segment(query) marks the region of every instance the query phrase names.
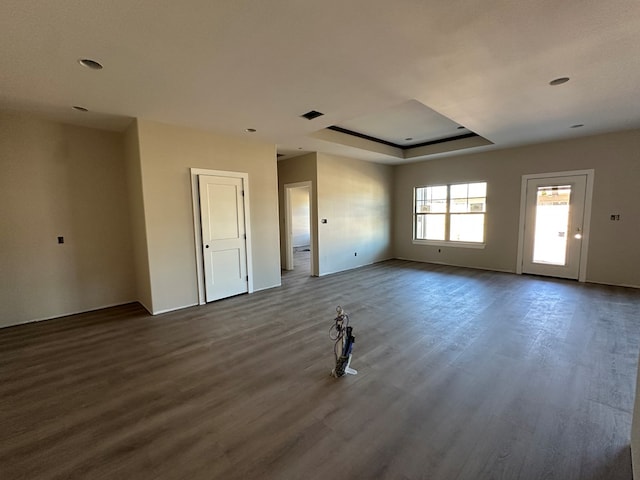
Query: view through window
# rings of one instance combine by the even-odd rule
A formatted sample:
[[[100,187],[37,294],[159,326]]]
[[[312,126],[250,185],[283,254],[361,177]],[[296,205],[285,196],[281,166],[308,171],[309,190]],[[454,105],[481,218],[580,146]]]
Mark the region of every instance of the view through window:
[[[478,182],[476,183],[443,185],[416,187],[414,194],[415,201],[414,218],[414,240],[483,243],[485,234],[486,196],[487,182]]]

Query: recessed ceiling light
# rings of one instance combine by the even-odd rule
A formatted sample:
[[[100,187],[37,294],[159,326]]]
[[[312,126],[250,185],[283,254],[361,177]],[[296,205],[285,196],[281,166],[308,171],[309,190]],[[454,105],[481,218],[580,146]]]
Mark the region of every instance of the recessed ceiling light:
[[[568,77],[559,77],[561,78],[557,78],[549,82],[549,85],[554,86],[561,85],[568,82],[571,79]]]
[[[579,128],[584,126],[584,124],[576,124],[574,125],[573,125],[569,128]]]
[[[84,107],[80,106],[72,106],[73,109],[77,111],[84,112],[88,112],[88,109]]]
[[[410,141],[414,139],[411,137],[407,137],[406,139],[405,137],[405,141]]]
[[[247,132],[250,133],[255,133],[257,130],[253,128],[248,128],[244,130]]]
[[[96,61],[91,59],[85,58],[77,60],[79,64],[93,70],[99,70],[103,69],[103,65]]]

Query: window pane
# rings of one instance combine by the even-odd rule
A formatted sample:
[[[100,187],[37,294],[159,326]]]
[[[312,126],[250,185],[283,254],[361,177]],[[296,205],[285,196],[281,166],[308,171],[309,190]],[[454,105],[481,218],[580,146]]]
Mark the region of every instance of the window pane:
[[[427,207],[426,212],[433,213],[446,213],[446,201],[447,200],[444,199],[440,200],[433,200],[425,206]]]
[[[447,193],[446,186],[437,186],[435,187],[418,187],[415,189],[416,195],[416,202],[415,209],[416,213],[446,213],[446,198]]]
[[[483,198],[469,198],[468,201],[468,207],[469,205],[468,211],[473,213],[486,212],[486,198],[482,197]]]
[[[481,182],[479,183],[473,183],[468,185],[469,187],[469,197],[486,197],[486,186],[487,186],[486,182]]]
[[[429,192],[430,198],[435,199],[441,199],[446,200],[447,198],[447,186],[446,185],[442,186],[426,187]]]
[[[484,242],[484,214],[452,214],[450,220],[450,240],[455,241],[478,242]]]
[[[468,184],[462,184],[458,185],[451,185],[451,198],[467,198],[468,194]]]
[[[427,212],[432,213],[446,213],[447,190],[447,186],[437,186],[433,187],[427,187],[427,195],[428,199],[427,204]]]
[[[480,183],[451,185],[451,191],[450,212],[455,213],[463,213],[467,212],[472,213],[486,212],[486,182],[482,182]]]
[[[420,187],[416,188],[416,213],[446,213],[447,190],[447,186],[436,186],[434,187]]]
[[[450,241],[473,242],[480,243],[484,242],[484,223],[485,219],[487,182],[477,182],[475,183],[419,187],[415,188],[416,239]]]
[[[441,214],[434,215],[430,214],[428,215],[416,215],[416,239],[431,240],[445,240],[445,215]]]
[[[415,189],[415,213],[423,213],[427,211],[426,209],[427,193],[427,188],[423,187],[419,187]]]
[[[416,213],[446,213],[446,200],[434,200],[430,201],[416,201]]]
[[[468,212],[468,204],[466,196],[465,198],[452,198],[451,201],[450,211],[453,213]]]

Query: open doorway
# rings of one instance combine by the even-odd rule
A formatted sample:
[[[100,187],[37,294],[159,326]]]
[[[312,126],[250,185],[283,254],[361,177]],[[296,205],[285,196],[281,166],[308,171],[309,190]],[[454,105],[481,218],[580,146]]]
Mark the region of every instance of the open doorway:
[[[311,182],[300,182],[284,185],[285,207],[285,270],[291,271],[308,276],[312,275],[313,237],[311,225]]]

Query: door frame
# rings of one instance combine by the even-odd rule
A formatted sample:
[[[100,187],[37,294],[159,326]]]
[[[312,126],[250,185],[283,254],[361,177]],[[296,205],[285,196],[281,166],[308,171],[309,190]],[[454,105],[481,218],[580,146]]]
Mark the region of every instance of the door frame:
[[[289,271],[294,269],[292,237],[292,210],[290,194],[291,189],[307,187],[309,190],[309,222],[310,244],[310,254],[311,262],[310,269],[311,275],[317,275],[314,266],[314,248],[315,238],[313,226],[313,182],[309,181],[283,184],[284,193],[285,213],[285,256],[284,254],[285,262],[284,268]]]
[[[190,175],[193,211],[196,275],[198,295],[198,304],[202,305],[206,304],[204,264],[204,258],[202,252],[202,231],[200,209],[198,179],[199,175],[239,178],[243,180],[244,197],[243,195],[245,228],[246,238],[246,253],[248,284],[248,293],[254,293],[252,262],[252,258],[250,210],[250,193],[248,173],[240,172],[214,170],[194,168],[190,168]]]
[[[519,229],[517,257],[516,274],[523,274],[524,244],[524,235],[526,211],[527,182],[532,179],[541,179],[567,176],[586,175],[586,187],[584,205],[582,238],[578,282],[586,282],[587,260],[591,218],[593,189],[595,172],[594,168],[583,170],[565,171],[523,175],[521,185],[521,195]]]

